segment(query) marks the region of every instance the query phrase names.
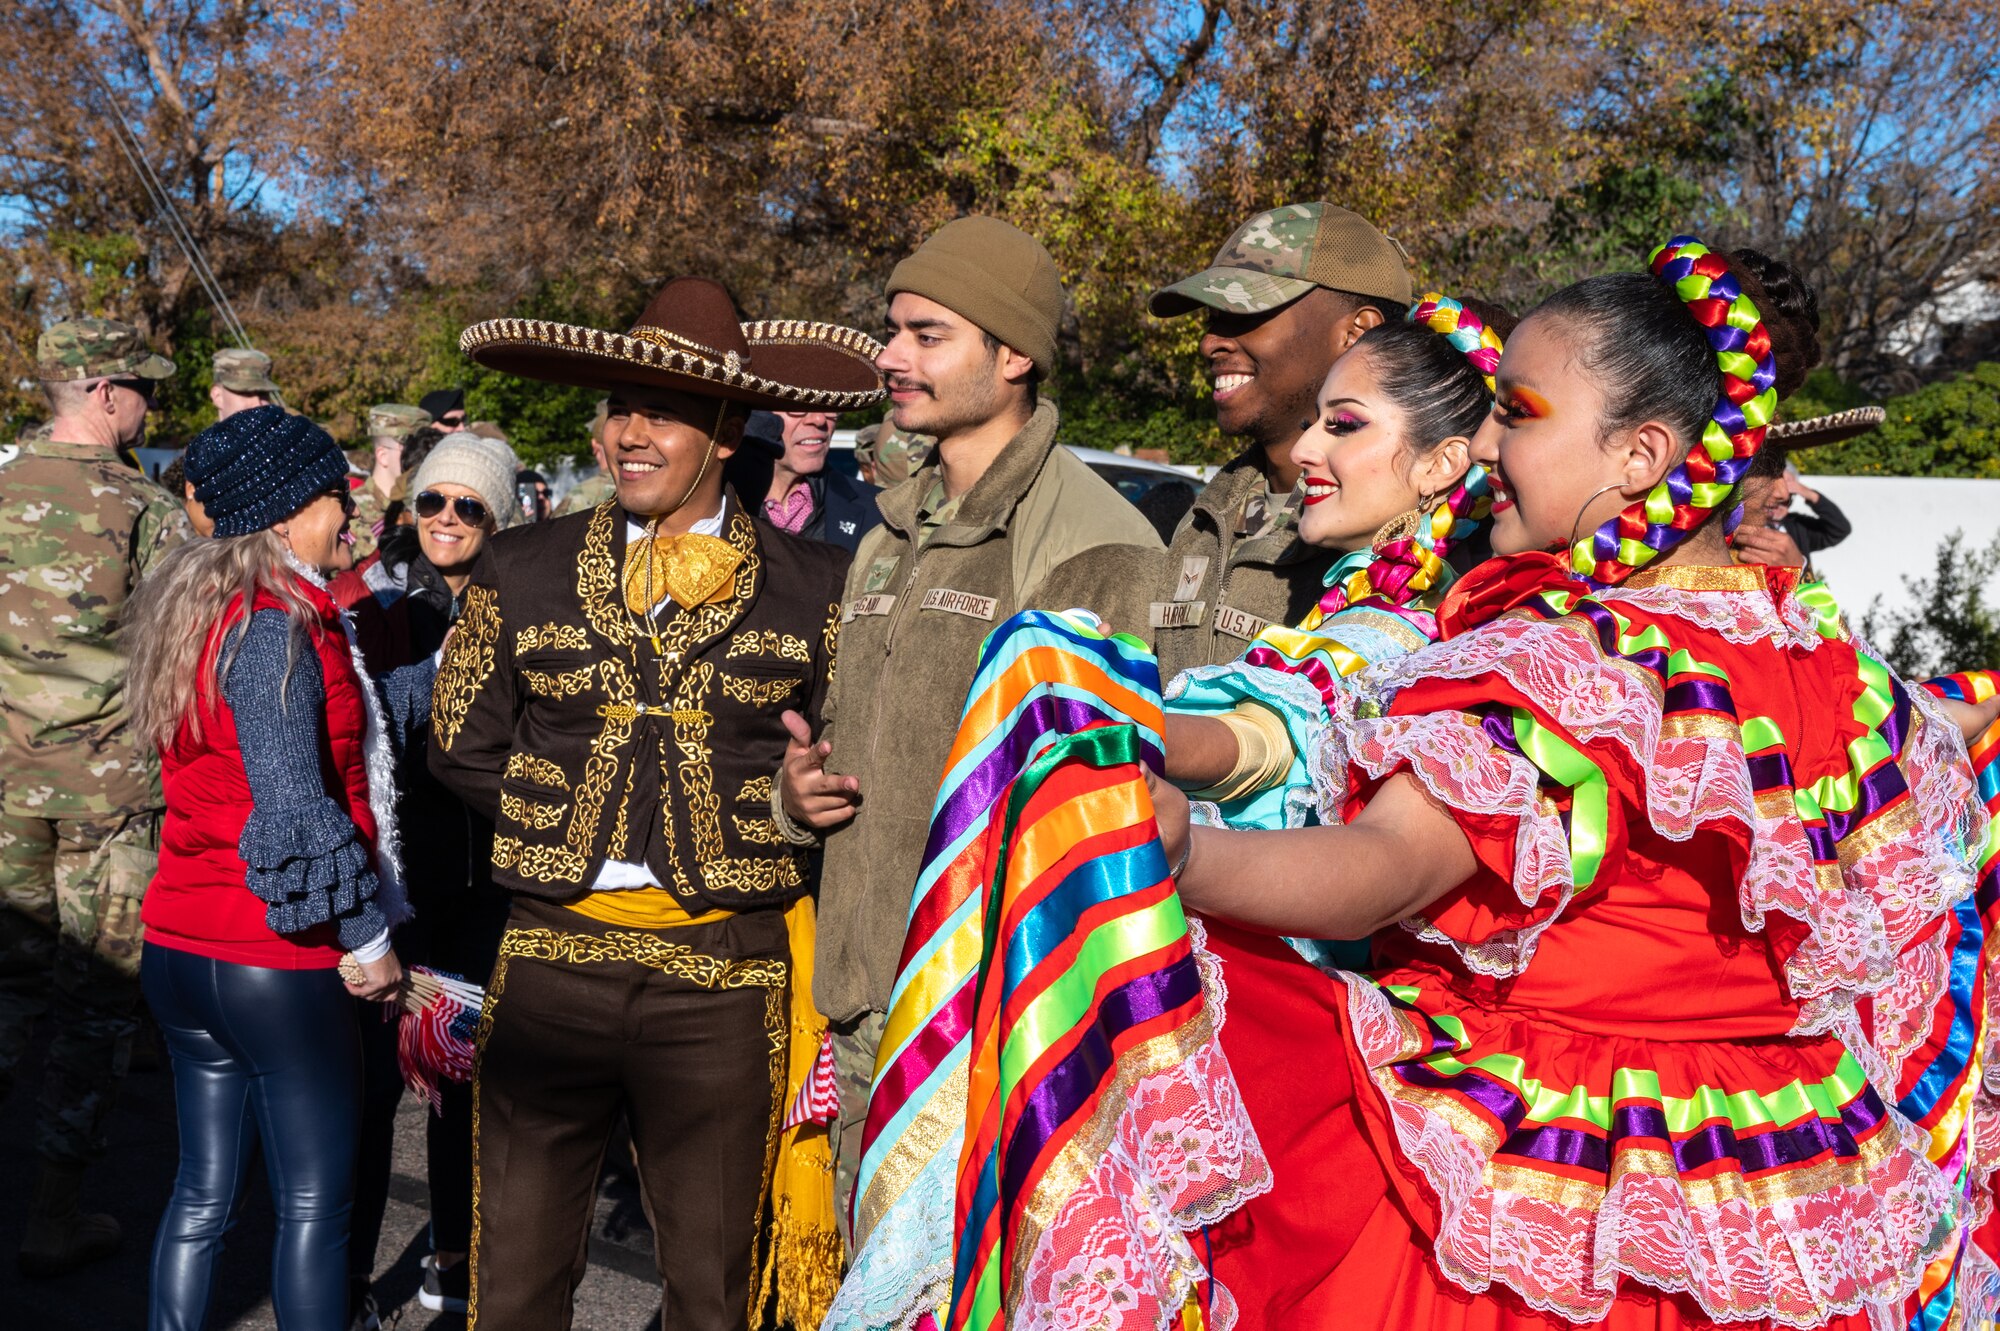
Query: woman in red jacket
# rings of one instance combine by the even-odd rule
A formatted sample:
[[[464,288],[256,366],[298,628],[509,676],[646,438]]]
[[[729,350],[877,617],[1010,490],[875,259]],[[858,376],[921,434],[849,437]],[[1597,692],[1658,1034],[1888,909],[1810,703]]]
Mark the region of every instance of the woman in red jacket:
[[[157,1331],[197,1331],[205,1322],[214,1265],[255,1144],[261,1143],[278,1216],[272,1302],[285,1331],[344,1331],[347,1325],[346,1246],[360,1108],[357,1034],[347,994],[392,1001],[403,982],[388,930],[402,914],[388,746],[379,703],[354,653],[341,612],[326,591],[352,512],[342,455],[329,435],[305,419],[270,406],[234,415],[195,438],[185,464],[216,534],[173,551],[140,586],[131,610],[133,721],[160,749],[166,806],[159,869],[144,903],[143,989],[172,1052],[181,1143],[180,1171],[154,1247],[150,1325]]]

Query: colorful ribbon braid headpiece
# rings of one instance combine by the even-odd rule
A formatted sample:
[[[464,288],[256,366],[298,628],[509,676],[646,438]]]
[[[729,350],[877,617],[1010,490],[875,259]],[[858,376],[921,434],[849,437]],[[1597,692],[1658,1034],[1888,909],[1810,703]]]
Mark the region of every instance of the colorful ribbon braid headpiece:
[[[1705,331],[1722,377],[1722,394],[1697,446],[1645,497],[1571,547],[1572,570],[1598,586],[1615,585],[1679,543],[1714,510],[1727,503],[1760,448],[1776,407],[1776,369],[1770,338],[1759,311],[1723,259],[1691,236],[1678,236],[1653,251],[1648,265],[1656,278],[1670,286]]]
[[[1486,468],[1474,463],[1451,492],[1431,511],[1418,514],[1415,530],[1375,548],[1376,559],[1327,591],[1305,628],[1311,629],[1339,610],[1371,601],[1394,607],[1404,605],[1436,585],[1450,547],[1471,534],[1492,509]],[[1502,349],[1502,338],[1462,303],[1435,292],[1427,292],[1409,308],[1406,318],[1445,337],[1481,374],[1489,394],[1495,391],[1494,377]]]

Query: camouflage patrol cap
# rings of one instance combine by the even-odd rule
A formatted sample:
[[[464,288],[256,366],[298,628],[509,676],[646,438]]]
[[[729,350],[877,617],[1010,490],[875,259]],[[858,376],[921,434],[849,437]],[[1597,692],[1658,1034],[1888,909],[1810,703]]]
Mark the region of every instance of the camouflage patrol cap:
[[[244,394],[277,394],[280,390],[271,377],[272,359],[264,353],[248,348],[229,348],[216,351],[213,358],[213,384],[231,391]]]
[[[127,375],[150,379],[167,379],[177,371],[173,361],[153,353],[138,329],[123,322],[93,318],[81,318],[57,322],[40,335],[37,354],[37,378],[50,382],[92,380]]]
[[[1286,206],[1259,214],[1232,233],[1207,269],[1153,293],[1148,308],[1157,317],[1175,317],[1202,307],[1243,314],[1263,313],[1290,302],[1318,287],[1386,299],[1399,311],[1414,298],[1408,256],[1401,246],[1354,212],[1322,202]]]
[[[432,423],[432,415],[418,407],[402,404],[379,404],[370,408],[367,420],[367,427],[370,437],[388,437],[401,438],[412,431]]]

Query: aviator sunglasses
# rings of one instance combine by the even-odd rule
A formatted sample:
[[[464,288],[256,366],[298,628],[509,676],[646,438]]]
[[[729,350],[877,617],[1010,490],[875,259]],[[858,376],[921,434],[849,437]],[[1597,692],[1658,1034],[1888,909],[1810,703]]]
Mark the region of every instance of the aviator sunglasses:
[[[440,514],[449,501],[458,519],[467,525],[476,527],[483,525],[489,514],[487,506],[478,499],[468,496],[460,496],[450,499],[434,490],[424,490],[415,499],[415,511],[420,518],[433,518]]]

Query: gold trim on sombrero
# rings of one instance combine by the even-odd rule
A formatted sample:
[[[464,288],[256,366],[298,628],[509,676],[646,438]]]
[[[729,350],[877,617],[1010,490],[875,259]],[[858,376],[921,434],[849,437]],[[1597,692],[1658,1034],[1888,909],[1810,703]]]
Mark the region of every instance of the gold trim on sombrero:
[[[718,352],[668,330],[645,326],[624,334],[543,320],[503,317],[477,323],[463,330],[458,345],[465,355],[501,343],[536,345],[555,350],[579,352],[711,381],[800,403],[843,410],[868,406],[881,401],[883,389],[845,391],[804,387],[761,376],[747,369],[751,359],[732,353]],[[807,345],[832,347],[871,362],[883,351],[882,345],[861,331],[825,322],[801,320],[763,320],[739,325],[751,348],[759,346]]]
[[[627,336],[627,340],[635,340],[651,343],[669,351],[682,350],[690,351],[713,362],[719,362],[730,375],[738,372],[747,359],[732,351],[719,351],[670,330],[646,326],[633,328]]]

